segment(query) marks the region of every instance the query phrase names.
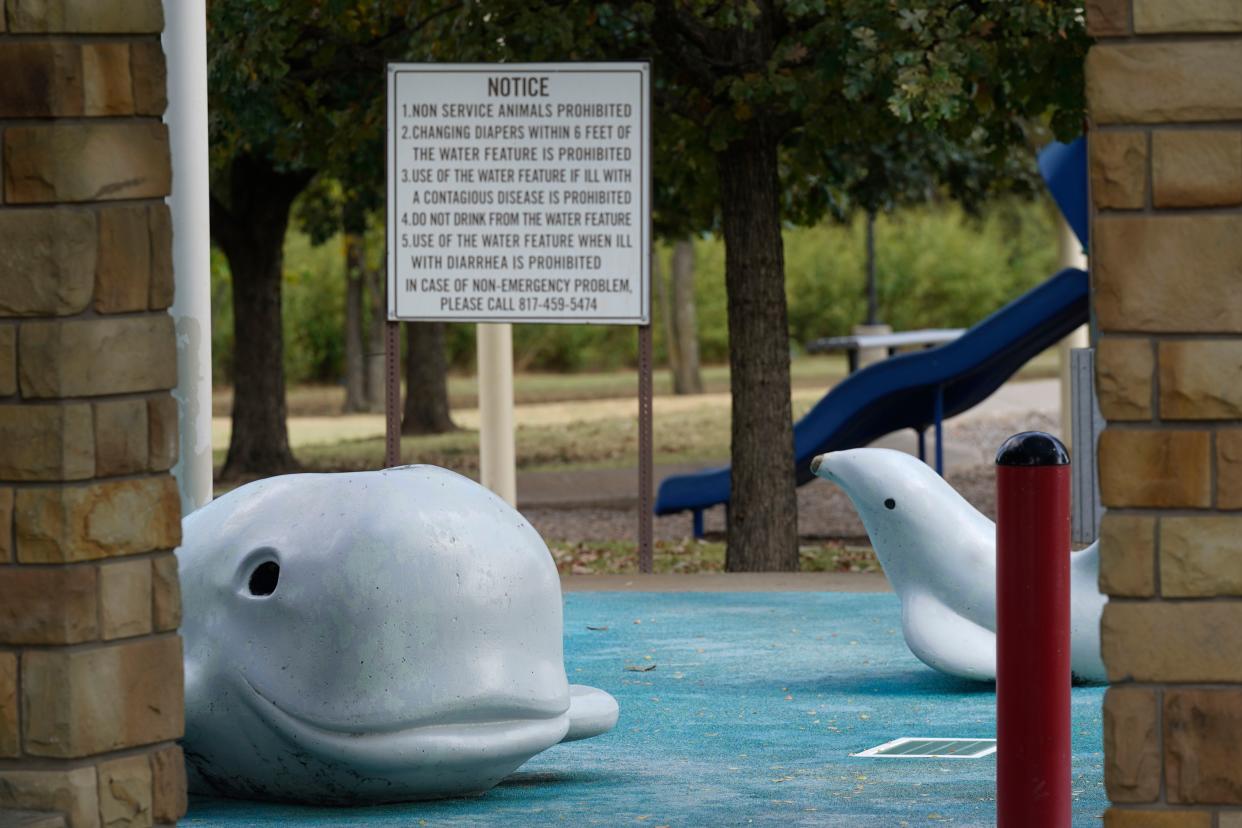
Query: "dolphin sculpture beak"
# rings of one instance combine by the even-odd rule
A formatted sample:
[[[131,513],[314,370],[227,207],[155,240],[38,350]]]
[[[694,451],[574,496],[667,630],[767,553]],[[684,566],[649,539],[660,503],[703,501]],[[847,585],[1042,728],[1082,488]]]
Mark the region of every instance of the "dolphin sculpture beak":
[[[824,477],[827,474],[821,475],[820,472],[820,468],[827,456],[827,454],[821,454],[823,455],[818,455],[811,460],[810,465],[810,469],[813,475]],[[828,471],[825,468],[825,473]]]

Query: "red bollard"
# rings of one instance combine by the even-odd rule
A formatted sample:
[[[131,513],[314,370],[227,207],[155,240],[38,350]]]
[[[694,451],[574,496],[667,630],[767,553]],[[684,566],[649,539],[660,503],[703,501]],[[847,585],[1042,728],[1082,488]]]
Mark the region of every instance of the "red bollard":
[[[1053,436],[1040,432],[1025,432],[1009,438],[997,453],[997,786],[997,828],[1069,828],[1072,819],[1070,691],[1071,687],[1070,614],[1070,461],[1064,445]]]

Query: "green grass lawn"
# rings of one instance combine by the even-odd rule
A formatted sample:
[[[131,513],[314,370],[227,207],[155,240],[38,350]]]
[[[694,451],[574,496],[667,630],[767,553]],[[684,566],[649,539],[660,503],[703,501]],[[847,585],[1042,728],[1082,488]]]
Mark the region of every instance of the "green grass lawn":
[[[638,435],[631,404],[619,405],[617,417],[573,420],[544,425],[520,425],[516,431],[517,467],[522,470],[623,467],[637,463]],[[657,405],[654,432],[657,465],[724,461],[729,456],[730,422],[728,407],[719,397],[702,405],[679,405],[676,412],[662,416]],[[515,395],[520,402],[574,401],[605,398],[633,399],[636,381],[633,371],[604,374],[520,375],[515,379]],[[478,431],[463,429],[449,434],[401,438],[402,462],[435,464],[467,474],[478,473]],[[380,467],[384,448],[382,437],[311,444],[294,449],[297,459],[310,471],[344,471]],[[802,357],[792,361],[794,417],[800,417],[844,372],[843,360],[832,357]],[[1047,351],[1028,364],[1018,375],[1026,380],[1056,375],[1056,351]],[[339,390],[313,387],[290,390],[290,409],[298,399],[304,409],[323,405],[328,391],[339,395]],[[709,387],[727,386],[728,367],[708,368]],[[223,462],[226,446],[218,445],[214,452],[217,469]],[[474,379],[454,379],[457,386]]]
[[[520,470],[620,467],[637,463],[637,424],[632,416],[549,425],[521,426],[516,429],[517,466]],[[729,419],[727,409],[717,405],[671,417],[657,417],[654,426],[657,464],[708,462],[729,456]],[[478,474],[478,431],[462,429],[448,434],[401,438],[401,459],[407,463],[429,463],[470,475]],[[385,441],[379,437],[303,446],[295,449],[296,458],[310,471],[346,471],[381,467]],[[217,468],[223,463],[226,446],[217,446],[214,451]],[[802,413],[809,403],[803,403],[798,413]]]
[[[637,394],[637,371],[627,370],[591,373],[559,373],[519,372],[514,376],[514,397],[517,404],[620,398]],[[333,416],[341,413],[344,397],[344,386],[304,384],[291,386],[287,391],[288,416]],[[815,388],[825,390],[844,376],[848,369],[843,355],[796,356],[791,362],[791,382],[794,388]],[[456,409],[478,407],[477,379],[472,375],[449,375],[450,405]],[[729,391],[729,369],[727,365],[708,365],[701,369],[706,392],[722,393]],[[232,388],[218,385],[213,392],[213,416],[228,416],[232,404]],[[657,368],[653,376],[653,387],[657,397],[673,394],[671,377],[667,369]]]
[[[634,369],[593,373],[556,373],[522,372],[514,376],[514,395],[516,404],[621,398],[636,394],[637,373]],[[795,356],[791,361],[791,384],[794,389],[813,389],[825,391],[848,373],[844,355]],[[333,416],[340,414],[344,399],[343,385],[300,384],[287,389],[288,416]],[[449,380],[450,405],[456,409],[477,407],[477,381],[473,375],[450,375]],[[727,365],[709,365],[701,369],[706,392],[723,393],[729,391],[729,369]],[[1055,351],[1049,351],[1029,363],[1019,374],[1029,379],[1055,376],[1057,365]],[[219,385],[213,392],[213,416],[228,416],[232,403],[232,388]],[[658,367],[653,376],[653,387],[657,396],[673,395],[671,377],[666,369]]]

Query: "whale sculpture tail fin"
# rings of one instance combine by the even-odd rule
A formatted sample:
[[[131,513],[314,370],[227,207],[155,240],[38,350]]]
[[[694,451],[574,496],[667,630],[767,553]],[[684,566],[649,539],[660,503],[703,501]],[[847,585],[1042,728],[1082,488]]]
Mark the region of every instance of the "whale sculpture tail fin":
[[[570,688],[569,728],[562,742],[574,741],[593,737],[610,731],[617,724],[619,713],[618,702],[607,692],[589,686],[573,684]]]

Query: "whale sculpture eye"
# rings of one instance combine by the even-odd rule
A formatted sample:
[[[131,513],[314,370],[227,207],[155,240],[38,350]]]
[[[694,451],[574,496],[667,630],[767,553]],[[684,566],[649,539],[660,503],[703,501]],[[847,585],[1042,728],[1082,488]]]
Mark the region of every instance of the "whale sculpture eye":
[[[891,510],[895,509],[896,504],[894,499],[889,498],[884,501],[884,505],[887,509]]]
[[[250,577],[248,585],[250,594],[256,596],[267,596],[272,594],[278,585],[280,572],[279,564],[273,561],[267,561],[256,567]]]

